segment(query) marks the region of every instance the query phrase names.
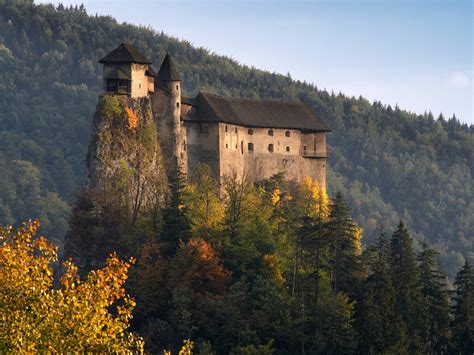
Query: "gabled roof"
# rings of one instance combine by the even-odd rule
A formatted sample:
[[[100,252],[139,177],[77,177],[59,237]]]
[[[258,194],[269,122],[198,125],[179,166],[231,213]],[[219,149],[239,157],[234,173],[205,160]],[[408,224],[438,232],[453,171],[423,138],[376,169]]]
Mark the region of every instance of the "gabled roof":
[[[135,47],[130,44],[122,43],[103,58],[99,60],[99,63],[132,63],[147,64],[151,64],[151,61],[142,54]]]
[[[279,128],[294,129],[316,131],[330,131],[329,127],[307,106],[301,103],[270,100],[262,100],[235,98],[228,98],[201,92],[195,99],[198,109],[194,115],[185,117],[186,120],[208,122],[221,122],[249,127],[274,128]]]
[[[162,63],[158,72],[157,79],[161,81],[180,81],[180,78],[177,70],[176,69],[175,65],[171,58],[169,54],[167,53]]]

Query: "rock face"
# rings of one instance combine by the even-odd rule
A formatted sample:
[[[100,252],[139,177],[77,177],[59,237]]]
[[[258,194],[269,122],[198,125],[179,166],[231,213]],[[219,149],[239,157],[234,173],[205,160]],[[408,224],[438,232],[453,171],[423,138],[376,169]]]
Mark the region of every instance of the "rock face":
[[[93,120],[92,135],[86,159],[87,171],[87,184],[84,190],[79,193],[70,221],[70,228],[66,237],[65,250],[65,257],[73,257],[81,273],[100,267],[113,250],[123,257],[136,255],[137,249],[144,241],[149,233],[153,233],[157,229],[159,210],[168,185],[165,164],[158,137],[157,128],[149,96],[136,99],[121,96],[104,94],[99,99]]]
[[[149,96],[135,99],[110,95],[101,95],[93,121],[92,136],[86,160],[87,168],[87,186],[92,189],[98,189],[104,192],[122,196],[118,202],[128,204],[136,218],[136,214],[143,210],[153,208],[158,194],[166,184],[166,177],[163,157],[161,153],[156,124],[153,114]]]

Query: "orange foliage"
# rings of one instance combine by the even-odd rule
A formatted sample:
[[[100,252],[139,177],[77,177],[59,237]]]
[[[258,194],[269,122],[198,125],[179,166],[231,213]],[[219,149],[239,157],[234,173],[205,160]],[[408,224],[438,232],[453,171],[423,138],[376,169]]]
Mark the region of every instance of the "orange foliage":
[[[138,126],[138,117],[136,113],[131,108],[127,106],[126,108],[125,106],[125,110],[127,121],[127,127],[130,129],[136,129]]]
[[[173,262],[172,284],[184,286],[191,290],[195,295],[204,295],[209,293],[216,294],[223,294],[227,291],[230,280],[230,273],[225,270],[210,244],[201,239],[192,239],[186,244],[182,246]]]

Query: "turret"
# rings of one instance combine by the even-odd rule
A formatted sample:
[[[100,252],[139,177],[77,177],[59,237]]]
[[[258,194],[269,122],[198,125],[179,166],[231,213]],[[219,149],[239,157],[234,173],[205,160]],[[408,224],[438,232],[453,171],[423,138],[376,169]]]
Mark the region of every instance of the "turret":
[[[186,173],[186,166],[185,133],[181,124],[181,80],[177,70],[169,54],[166,54],[155,80],[156,91],[162,91],[166,97],[166,101],[164,109],[165,113],[163,118],[166,122],[159,122],[163,133],[167,131],[172,135],[160,138],[167,141],[162,143],[172,152],[174,162],[180,168],[183,173]]]

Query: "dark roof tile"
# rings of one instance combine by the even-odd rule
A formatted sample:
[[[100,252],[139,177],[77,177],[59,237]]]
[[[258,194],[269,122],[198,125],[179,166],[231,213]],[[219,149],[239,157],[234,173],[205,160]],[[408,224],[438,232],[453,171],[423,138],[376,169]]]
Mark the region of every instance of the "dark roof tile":
[[[135,47],[130,44],[122,43],[103,58],[99,60],[99,63],[118,63],[116,62],[125,63],[132,63],[147,64],[151,64],[151,61],[142,54]]]
[[[186,120],[190,120],[210,122],[221,122],[239,125],[248,127],[281,128],[305,130],[318,131],[330,131],[329,127],[307,106],[301,103],[270,100],[260,100],[236,98],[227,98],[207,93],[200,93],[194,101],[197,103],[198,109],[194,115],[185,117]]]
[[[157,79],[161,81],[180,81],[180,78],[177,70],[176,69],[175,65],[169,54],[167,53],[162,63],[158,72]]]

